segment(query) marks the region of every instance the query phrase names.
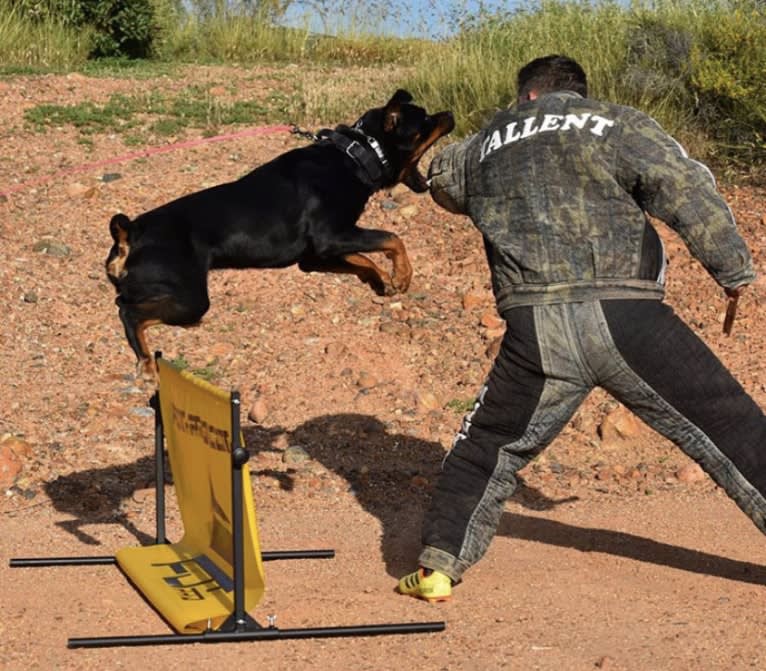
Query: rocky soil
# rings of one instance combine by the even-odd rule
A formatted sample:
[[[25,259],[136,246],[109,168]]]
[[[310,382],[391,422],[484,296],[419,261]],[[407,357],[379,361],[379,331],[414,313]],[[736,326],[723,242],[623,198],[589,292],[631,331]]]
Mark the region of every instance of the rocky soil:
[[[0,606],[0,666],[9,669],[113,669],[144,664],[171,669],[206,663],[286,669],[507,669],[765,669],[766,544],[760,534],[694,463],[601,391],[594,392],[553,445],[527,468],[487,558],[468,574],[451,603],[433,607],[392,593],[396,578],[410,569],[417,554],[419,523],[446,449],[489,368],[503,326],[494,309],[480,237],[466,219],[449,215],[403,188],[375,195],[361,225],[392,230],[404,239],[416,272],[408,294],[379,298],[353,277],[303,274],[296,270],[220,271],[210,277],[211,308],[200,329],[158,327],[150,332],[151,347],[224,388],[239,388],[264,548],[335,547],[337,559],[267,564],[267,597],[253,614],[259,621],[276,612],[280,628],[444,620],[448,629],[439,634],[207,646],[67,651],[67,637],[169,631],[114,567],[9,570],[7,559],[20,556],[111,554],[124,545],[149,542],[153,529],[153,424],[148,387],[134,376],[134,359],[125,342],[103,266],[110,243],[107,222],[117,210],[134,215],[183,194],[232,178],[305,141],[282,132],[207,143],[123,161],[132,151],[117,134],[95,134],[87,145],[70,125],[37,132],[23,121],[23,111],[37,104],[105,100],[111,93],[172,87],[167,78],[132,80],[48,75],[0,79],[0,292],[4,307],[0,324],[0,368],[5,390],[0,396]],[[659,227],[671,259],[667,300],[720,356],[761,406],[766,405],[764,283],[761,279],[743,298],[732,336],[721,335],[725,304],[722,293],[670,229]],[[766,189],[728,186],[723,188],[761,272],[766,270]],[[183,73],[186,81],[237,81],[246,71],[195,67]],[[170,487],[169,535],[182,534]]]

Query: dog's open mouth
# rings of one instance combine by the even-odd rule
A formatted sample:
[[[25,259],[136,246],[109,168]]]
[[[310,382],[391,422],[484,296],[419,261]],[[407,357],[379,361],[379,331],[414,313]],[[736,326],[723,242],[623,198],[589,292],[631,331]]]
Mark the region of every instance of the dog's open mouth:
[[[441,112],[432,116],[435,123],[433,130],[425,138],[413,154],[410,161],[403,171],[401,181],[413,191],[417,193],[422,193],[428,191],[428,182],[418,168],[418,162],[425,152],[438,140],[452,131],[455,124],[453,115],[449,112]]]

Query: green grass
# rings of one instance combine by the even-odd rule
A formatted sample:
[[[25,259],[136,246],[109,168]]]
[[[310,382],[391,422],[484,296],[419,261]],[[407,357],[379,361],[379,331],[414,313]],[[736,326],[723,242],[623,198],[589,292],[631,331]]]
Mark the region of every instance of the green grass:
[[[71,105],[43,104],[25,110],[24,118],[41,132],[52,126],[71,125],[78,129],[82,137],[108,132],[122,134],[127,144],[138,145],[147,141],[149,135],[162,136],[177,136],[190,128],[201,129],[208,135],[217,132],[221,127],[237,124],[284,122],[295,107],[294,96],[273,92],[263,100],[252,99],[228,101],[222,100],[211,92],[212,85],[192,85],[173,96],[154,91],[134,95],[114,94],[103,104],[86,101]]]
[[[49,20],[36,22],[23,21],[11,3],[3,1],[0,5],[0,65],[0,74],[34,73],[44,71],[62,71],[76,67],[85,62],[89,49],[90,32],[86,30],[75,30],[66,27],[58,22]]]
[[[446,407],[461,415],[469,412],[474,408],[476,401],[475,397],[468,399],[453,399],[447,402]]]
[[[165,10],[155,42],[155,58],[147,61],[87,60],[88,31],[73,32],[54,22],[22,22],[7,2],[0,2],[0,74],[77,70],[93,76],[142,78],[183,75],[182,63],[217,63],[268,66],[272,95],[263,99],[211,95],[209,86],[175,95],[155,94],[155,99],[123,98],[100,104],[86,102],[70,107],[51,105],[30,110],[26,118],[41,129],[52,124],[73,124],[86,136],[106,130],[121,133],[127,143],[141,144],[148,136],[173,136],[195,127],[209,134],[226,125],[291,121],[308,127],[348,121],[365,108],[378,105],[397,87],[409,88],[428,109],[450,109],[458,123],[452,139],[476,130],[498,109],[514,101],[516,70],[535,56],[561,52],[577,59],[587,69],[591,95],[638,107],[653,116],[697,158],[715,163],[717,170],[766,175],[766,8],[761,0],[633,0],[630,4],[615,0],[540,0],[508,13],[455,18],[453,37],[439,41],[394,38],[376,33],[376,2],[357,14],[366,17],[361,25],[346,23],[332,34],[315,35],[306,28],[284,28],[253,16],[233,15],[203,20],[170,11],[171,4],[158,2]]]

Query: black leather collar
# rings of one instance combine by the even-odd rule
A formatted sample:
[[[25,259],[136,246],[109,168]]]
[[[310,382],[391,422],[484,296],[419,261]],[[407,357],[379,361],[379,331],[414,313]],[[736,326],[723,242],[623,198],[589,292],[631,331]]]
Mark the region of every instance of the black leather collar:
[[[357,175],[363,183],[376,190],[382,187],[391,178],[391,167],[378,142],[358,129],[347,129],[353,137],[335,130],[324,129],[317,132],[317,142],[331,143],[348,156],[358,165]]]

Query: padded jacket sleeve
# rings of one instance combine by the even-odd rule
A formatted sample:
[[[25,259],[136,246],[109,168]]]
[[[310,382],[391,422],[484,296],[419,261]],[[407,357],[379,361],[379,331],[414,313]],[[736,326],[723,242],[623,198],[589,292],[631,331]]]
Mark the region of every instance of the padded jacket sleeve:
[[[431,196],[436,203],[445,209],[456,214],[466,214],[466,160],[471,146],[477,139],[478,135],[473,135],[460,142],[454,143],[449,145],[434,157],[429,167],[428,175]]]
[[[713,175],[705,165],[690,158],[684,149],[649,116],[635,110],[631,118],[625,120],[620,141],[617,161],[618,179],[646,212],[666,223],[680,235],[694,257],[698,259],[718,284],[726,288],[733,288],[752,282],[755,277],[750,253],[738,231],[731,211],[718,190]]]

